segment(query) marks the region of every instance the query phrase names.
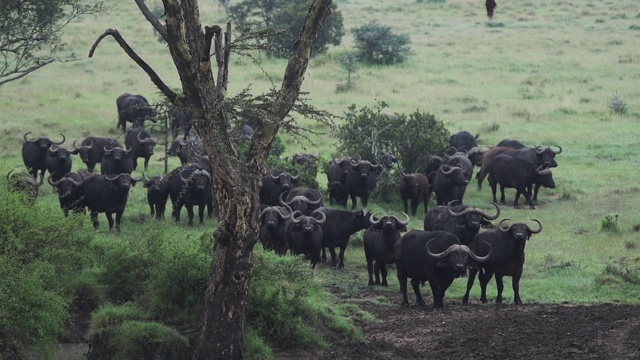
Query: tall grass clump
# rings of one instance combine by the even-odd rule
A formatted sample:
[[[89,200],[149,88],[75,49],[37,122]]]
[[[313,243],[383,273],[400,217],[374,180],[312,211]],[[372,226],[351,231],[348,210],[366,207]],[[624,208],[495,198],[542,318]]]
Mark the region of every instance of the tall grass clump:
[[[25,350],[32,350],[43,355],[50,355],[52,346],[64,332],[68,314],[67,310],[77,289],[72,280],[92,259],[90,248],[93,232],[83,228],[83,218],[73,216],[65,218],[57,207],[42,203],[28,205],[22,194],[9,191],[3,182],[0,187],[0,291],[0,359],[20,358]]]
[[[607,105],[610,110],[617,114],[622,114],[626,113],[626,104],[622,96],[615,92],[610,98],[608,101]]]
[[[337,311],[328,294],[321,284],[314,279],[309,263],[300,257],[287,256],[283,257],[257,248],[255,254],[254,273],[247,315],[248,326],[251,333],[260,338],[273,349],[306,348],[326,346],[324,334],[337,331],[347,337],[357,337],[360,331]],[[252,342],[257,343],[255,337]]]

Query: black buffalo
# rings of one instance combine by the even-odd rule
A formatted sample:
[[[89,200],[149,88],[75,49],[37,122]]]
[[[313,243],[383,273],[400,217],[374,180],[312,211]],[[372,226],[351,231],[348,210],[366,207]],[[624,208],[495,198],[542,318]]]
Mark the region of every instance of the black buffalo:
[[[193,207],[198,205],[199,215],[199,223],[202,224],[204,220],[204,212],[206,207],[210,217],[213,210],[213,197],[211,185],[211,174],[197,165],[190,164],[177,169],[168,174],[169,194],[172,201],[172,215],[178,223],[180,220],[180,213],[183,206],[187,209],[189,219],[188,224],[192,226],[194,215]]]
[[[144,96],[140,95],[135,95],[124,93],[117,98],[116,102],[118,114],[118,121],[117,128],[121,128],[123,132],[126,132],[126,123],[131,122],[133,127],[144,127],[144,121],[147,119],[155,123],[157,121],[156,117],[156,110],[152,107]]]
[[[305,215],[309,215],[317,209],[323,206],[323,197],[319,190],[304,187],[297,187],[289,191],[281,194],[281,198],[280,205],[289,207],[294,211],[299,211]]]
[[[461,131],[454,134],[450,136],[450,147],[453,148],[453,152],[464,151],[469,151],[473,148],[478,147],[478,143],[477,141],[479,134],[474,135],[467,131]]]
[[[98,216],[99,213],[105,213],[109,224],[109,231],[113,228],[114,223],[113,216],[115,213],[115,220],[116,230],[120,231],[122,217],[127,203],[130,188],[138,182],[144,180],[141,178],[133,178],[128,172],[116,175],[99,175],[95,174],[85,179],[83,184],[84,190],[84,200],[86,205],[89,210],[92,221],[95,228],[99,227]]]
[[[496,209],[496,214],[490,215],[484,212],[484,210],[460,204],[456,205],[451,205],[456,201],[452,201],[446,206],[438,206],[430,211],[425,217],[424,222],[424,230],[427,231],[441,230],[449,232],[457,236],[462,245],[469,245],[473,240],[480,230],[481,225],[491,226],[490,221],[497,219],[500,214],[500,209],[496,203],[491,203]]]
[[[504,286],[503,281],[503,276],[511,276],[514,295],[514,303],[518,304],[522,303],[519,292],[519,282],[522,275],[525,258],[525,248],[526,242],[532,235],[540,233],[543,228],[539,220],[531,219],[538,224],[538,229],[531,229],[526,223],[515,223],[507,227],[502,225],[510,219],[503,219],[499,224],[497,229],[483,232],[479,234],[470,246],[477,255],[487,254],[490,250],[489,260],[479,265],[480,271],[479,279],[481,287],[481,303],[487,303],[486,290],[487,284],[495,273],[497,291],[496,303],[502,303],[502,295]],[[463,304],[468,304],[469,294],[474,282],[475,277],[478,272],[478,269],[470,269],[466,292],[463,298]]]
[[[201,139],[197,138],[189,138],[185,139],[181,137],[176,137],[172,142],[171,146],[167,151],[167,156],[177,156],[180,160],[182,165],[192,162],[197,162],[205,153],[204,147]]]
[[[144,170],[147,170],[149,161],[154,152],[154,147],[157,143],[146,130],[139,128],[135,128],[128,131],[125,137],[125,146],[131,150],[131,158],[133,162],[133,169],[137,169],[137,158],[144,158]]]
[[[87,137],[80,143],[80,147],[76,147],[76,141],[74,141],[72,154],[79,155],[82,162],[86,164],[89,172],[94,172],[96,164],[101,163],[105,153],[105,148],[123,147],[114,139],[101,137]]]
[[[287,232],[287,238],[289,247],[292,255],[303,254],[306,260],[310,260],[311,264],[314,269],[317,263],[320,259],[320,254],[322,247],[323,232],[322,227],[326,220],[325,214],[319,211],[315,211],[309,216],[301,214],[299,211],[294,211],[291,216]]]
[[[186,140],[189,136],[192,126],[191,120],[188,116],[183,110],[176,108],[172,108],[169,113],[170,119],[170,127],[172,134],[173,138],[177,138],[180,130],[184,131],[183,132],[183,139]]]
[[[33,204],[37,198],[39,191],[40,186],[42,186],[44,179],[41,177],[39,182],[34,178],[32,174],[25,172],[13,173],[14,170],[10,170],[6,175],[8,188],[12,191],[17,192],[23,194],[29,203]]]
[[[333,181],[327,184],[327,189],[329,200],[329,202],[332,206],[335,203],[340,206],[346,209],[348,198],[348,194],[345,187],[344,183],[339,181]]]
[[[101,163],[101,174],[117,174],[126,173],[131,174],[133,171],[133,161],[131,157],[131,149],[126,149],[119,147],[110,148],[106,146],[104,148],[104,154]]]
[[[532,187],[536,184],[551,188],[556,187],[549,169],[541,169],[541,167],[522,159],[504,154],[500,154],[494,160],[491,167],[488,180],[492,190],[493,197],[493,201],[496,202],[496,198],[497,186],[500,185],[501,197],[501,203],[505,202],[504,188],[516,188],[516,193],[513,207],[517,208],[520,195],[524,195],[531,209],[535,208],[532,199]]]
[[[367,269],[369,277],[368,285],[378,285],[387,286],[387,264],[391,264],[395,263],[395,256],[394,251],[395,245],[401,236],[400,232],[407,232],[407,226],[410,220],[408,214],[402,213],[406,217],[406,221],[401,221],[395,216],[386,215],[376,219],[374,213],[368,218],[371,225],[364,233],[363,240]],[[375,282],[372,278],[375,272]],[[379,280],[381,275],[382,281]]]
[[[495,146],[500,147],[508,147],[516,149],[518,149],[526,147],[523,143],[517,140],[506,138],[502,140]]]
[[[345,184],[346,176],[350,167],[350,157],[346,157],[341,159],[333,159],[326,170],[327,180],[327,188],[329,201],[332,206],[334,201],[339,205],[346,208],[349,194],[346,189]]]
[[[386,170],[389,170],[393,168],[394,164],[398,163],[397,162],[397,158],[391,153],[386,152],[379,155],[378,156],[379,163],[383,165]]]
[[[167,176],[162,175],[158,175],[144,180],[144,187],[147,188],[147,200],[150,210],[151,216],[159,220],[164,218],[166,205],[169,195],[169,189]]]
[[[298,166],[304,168],[311,178],[316,178],[318,169],[318,154],[300,153],[295,153],[291,158],[291,165]]]
[[[562,148],[558,146],[558,150],[555,150],[550,147],[543,148],[538,146],[534,148],[527,147],[517,148],[502,146],[499,147],[494,147],[486,150],[483,155],[482,166],[476,177],[478,184],[478,190],[481,190],[482,183],[484,179],[490,171],[494,160],[498,155],[503,154],[510,155],[536,165],[537,168],[545,169],[555,167],[558,165],[554,157],[562,152]]]
[[[88,172],[71,172],[66,174],[59,179],[55,181],[50,176],[48,179],[49,184],[54,188],[58,195],[59,202],[60,206],[63,211],[65,216],[68,216],[70,210],[76,213],[84,213],[86,208],[86,203],[84,199],[84,180],[92,175]]]
[[[259,195],[261,204],[271,206],[280,206],[280,195],[285,192],[293,189],[300,179],[300,175],[293,175],[289,172],[277,170],[273,170],[263,178],[262,184]]]
[[[382,165],[377,164],[373,164],[368,161],[351,159],[349,164],[350,166],[345,179],[345,187],[352,201],[352,210],[356,208],[357,202],[356,198],[360,196],[363,207],[367,206],[369,197],[376,187],[377,178],[381,173],[383,169]]]
[[[247,142],[251,140],[255,132],[254,128],[249,125],[245,124],[246,125],[240,125],[233,128],[230,133],[232,138],[238,143],[243,143]]]
[[[71,152],[65,148],[57,145],[52,145],[49,149],[47,158],[46,163],[47,170],[50,174],[52,179],[55,181],[59,180],[63,175],[71,171],[72,163]]]
[[[436,201],[437,205],[445,205],[454,200],[461,202],[469,182],[462,167],[457,166],[453,166],[446,164],[442,164],[436,173],[432,187],[436,197]]]
[[[369,219],[370,213],[365,209],[354,211],[341,210],[322,207],[317,210],[326,214],[326,220],[322,226],[323,232],[323,240],[322,244],[323,250],[322,258],[326,261],[326,254],[323,248],[328,248],[331,256],[331,266],[335,269],[337,264],[337,260],[335,250],[336,246],[340,248],[338,268],[344,269],[344,253],[348,245],[349,240],[352,235],[361,230],[368,228],[370,225]]]
[[[416,298],[416,305],[426,305],[420,291],[420,284],[428,281],[433,295],[433,308],[442,308],[445,293],[455,278],[465,276],[470,258],[477,262],[482,262],[487,260],[489,256],[480,257],[475,254],[466,246],[461,244],[456,236],[446,231],[428,231],[412,230],[401,237],[396,243],[395,248],[396,269],[402,295],[402,306],[408,306],[407,287],[407,279],[411,277],[411,282]]]
[[[40,177],[43,178],[47,168],[46,164],[49,150],[52,145],[61,145],[66,139],[64,135],[60,134],[62,137],[62,141],[58,142],[54,142],[47,137],[40,137],[33,139],[26,139],[30,132],[26,132],[23,137],[24,141],[22,148],[22,158],[25,166],[34,179],[38,178],[38,172],[40,172]]]
[[[287,229],[289,221],[291,217],[291,209],[279,206],[272,206],[264,209],[259,215],[261,224],[259,234],[259,239],[265,250],[272,250],[280,255],[286,255],[289,248],[287,237]]]
[[[420,173],[403,173],[399,186],[399,192],[404,205],[404,210],[406,214],[408,211],[409,199],[410,201],[411,211],[411,215],[415,216],[417,212],[417,208],[422,200],[424,207],[424,213],[426,214],[428,209],[429,195],[429,185],[428,178],[424,175]]]

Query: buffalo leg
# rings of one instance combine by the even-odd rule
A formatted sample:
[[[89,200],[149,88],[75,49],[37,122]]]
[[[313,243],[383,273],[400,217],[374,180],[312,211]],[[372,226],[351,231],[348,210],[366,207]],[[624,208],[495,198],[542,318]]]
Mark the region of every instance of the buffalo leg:
[[[154,217],[156,213],[155,208],[156,204],[155,204],[151,202],[149,202],[150,213],[152,217]]]
[[[144,161],[144,171],[147,171],[149,161],[150,157],[146,157]]]
[[[411,281],[412,286],[416,299],[416,305],[424,306],[426,305],[423,298],[422,298],[420,290],[420,282],[421,281],[416,278],[412,278]]]
[[[357,202],[356,195],[352,194],[350,194],[350,195],[352,202],[352,206],[351,210],[354,210],[356,208],[357,204]]]
[[[442,287],[435,281],[431,280],[430,279],[429,284],[431,288],[433,297],[433,308],[435,309],[439,309],[443,308],[443,303],[444,291]]]
[[[403,299],[401,305],[403,306],[407,306],[409,305],[407,293],[407,277],[402,269],[398,268],[397,271],[397,276],[399,283],[400,288]]]
[[[340,247],[339,260],[339,269],[344,269],[344,254],[347,245],[346,244]]]
[[[504,189],[505,191],[505,186],[501,185],[500,186],[501,195],[500,202],[501,204],[505,204],[506,202],[505,194]],[[495,198],[494,199],[495,201]]]
[[[366,208],[368,204],[368,199],[369,195],[368,194],[366,195],[361,196],[361,200],[363,205],[363,208]]]
[[[193,226],[193,221],[194,215],[193,206],[191,205],[187,205],[184,207],[186,207],[188,215],[188,224],[191,226]]]
[[[467,285],[466,291],[463,297],[462,302],[463,305],[467,305],[469,300],[470,292],[473,286],[478,270],[473,268],[469,268],[469,271]]]
[[[382,278],[381,286],[388,286],[387,277],[387,267],[385,262],[381,262],[383,263],[380,263],[380,270]]]
[[[91,219],[94,227],[95,228],[97,229],[99,226],[98,216],[98,212],[94,211],[91,211],[90,214]]]
[[[496,304],[501,304],[503,299],[502,295],[504,288],[503,275],[501,274],[496,274],[495,276],[497,291]]]
[[[365,254],[367,263],[367,268],[369,279],[368,284],[369,286],[374,285],[373,276],[374,268],[373,263],[373,259],[367,254]]]
[[[408,203],[407,198],[403,197],[402,199],[404,207],[404,209],[405,213],[409,213],[408,210]]]
[[[479,279],[481,287],[481,299],[480,299],[482,303],[488,303],[486,293],[487,285],[490,280],[493,276],[493,271],[489,269],[485,269],[484,271],[480,273]]]
[[[412,216],[415,216],[417,212],[417,209],[419,205],[419,200],[417,197],[413,197],[411,200],[411,212]],[[407,213],[406,210],[405,213]]]
[[[105,214],[107,218],[109,225],[109,229],[110,231],[113,227],[114,223],[113,216],[111,212],[107,211]]]
[[[119,233],[120,230],[122,218],[123,212],[121,211],[117,211],[115,215],[116,229]]]
[[[512,276],[512,286],[514,293],[514,303],[517,304],[522,304],[522,301],[520,297],[519,290],[519,283],[521,275],[521,271]]]
[[[199,224],[203,224],[204,219],[204,215],[206,204],[202,204],[200,205],[199,206]]]
[[[335,251],[335,248],[331,246],[329,246],[329,249],[331,257],[331,265],[333,269],[336,269],[337,259]]]
[[[379,285],[381,284],[380,279],[380,264],[378,261],[374,261],[373,270],[374,270],[375,280],[375,285]]]
[[[533,202],[537,203],[538,201],[537,197],[538,195],[539,190],[541,185],[536,183],[535,185],[534,183],[533,196],[532,198]]]
[[[425,192],[424,197],[423,195],[424,210],[424,214],[427,214],[428,210],[428,206],[430,194],[430,192]]]

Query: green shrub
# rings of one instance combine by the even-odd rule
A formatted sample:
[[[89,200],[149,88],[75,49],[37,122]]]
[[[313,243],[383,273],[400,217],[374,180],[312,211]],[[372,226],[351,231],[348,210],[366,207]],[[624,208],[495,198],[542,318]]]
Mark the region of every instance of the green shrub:
[[[608,102],[607,106],[615,113],[620,114],[624,114],[626,111],[626,104],[623,98],[616,91],[611,97]]]
[[[408,115],[396,113],[392,116],[381,112],[389,106],[381,100],[375,109],[364,107],[358,110],[355,105],[351,105],[345,115],[345,121],[338,129],[336,136],[339,142],[339,151],[353,156],[358,155],[363,159],[376,162],[379,154],[386,152],[391,152],[396,156],[402,170],[412,172],[424,165],[429,160],[431,155],[444,152],[448,147],[450,134],[442,122],[436,119],[434,115],[417,111]]]
[[[618,214],[614,215],[616,216],[608,215],[602,220],[601,225],[601,230],[606,232],[615,233],[619,233],[618,222]]]
[[[93,236],[93,230],[82,228],[83,218],[74,216],[64,217],[59,207],[40,202],[29,205],[21,194],[6,190],[4,182],[0,188],[0,305],[0,359],[16,358],[26,350],[31,349],[43,355],[50,354],[53,345],[64,330],[65,322],[68,317],[67,309],[72,298],[75,286],[71,282],[85,266],[94,260],[89,246]]]
[[[358,51],[360,60],[367,63],[387,65],[395,63],[404,62],[411,54],[410,39],[408,35],[404,34],[396,34],[391,31],[391,27],[372,22],[353,29],[355,41],[355,46]]]

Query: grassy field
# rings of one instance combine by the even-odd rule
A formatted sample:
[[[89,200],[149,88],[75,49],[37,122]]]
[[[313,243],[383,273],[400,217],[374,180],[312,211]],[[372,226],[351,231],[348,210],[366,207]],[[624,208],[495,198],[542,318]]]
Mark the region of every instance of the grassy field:
[[[640,3],[630,0],[590,1],[501,1],[492,22],[488,22],[482,0],[452,0],[440,2],[350,0],[336,2],[344,17],[346,34],[341,45],[312,60],[303,87],[316,106],[340,116],[350,105],[375,107],[376,101],[388,102],[390,112],[409,113],[418,110],[435,114],[452,133],[463,130],[479,133],[482,146],[490,147],[504,138],[515,138],[529,145],[561,145],[563,150],[554,173],[557,189],[540,191],[541,205],[535,210],[502,207],[502,217],[524,222],[536,217],[545,228],[527,244],[527,262],[521,285],[523,302],[640,302],[640,206],[640,190],[636,175],[640,159],[637,126],[640,120]],[[110,37],[102,41],[93,58],[86,58],[92,44],[107,28],[115,28],[171,88],[180,84],[165,44],[161,44],[132,1],[110,3],[108,12],[70,25],[63,39],[81,60],[54,64],[25,78],[0,88],[3,103],[0,121],[1,170],[21,168],[20,148],[23,134],[28,131],[58,139],[61,132],[67,136],[66,146],[88,135],[122,137],[116,127],[115,98],[125,92],[143,94],[153,101],[163,100],[147,77]],[[358,65],[354,89],[336,94],[336,86],[343,84],[347,77],[337,59],[354,45],[351,30],[373,20],[410,36],[414,53],[406,63],[393,66]],[[135,236],[135,227],[157,227],[180,236],[198,236],[216,224],[205,220],[205,226],[187,227],[184,213],[181,225],[168,220],[159,225],[149,218],[144,189],[138,185],[131,194],[121,235],[107,232],[103,214],[98,235],[116,238]],[[258,55],[261,69],[247,59],[233,57],[229,85],[230,94],[251,86],[257,93],[281,82],[285,61]],[[347,272],[335,272],[322,267],[316,276],[327,284],[343,286],[355,292],[366,285],[366,268],[360,241],[347,250]],[[215,1],[201,1],[202,26],[226,22]],[[473,184],[467,189],[466,204],[490,208],[491,194],[487,183],[479,193]],[[337,145],[330,134],[313,138],[312,148],[329,158]],[[607,106],[615,92],[626,102],[627,112],[615,114]],[[399,200],[391,205],[371,204],[371,211],[399,214],[403,210]],[[615,217],[619,232],[603,232],[600,227],[607,216]],[[294,140],[285,135],[286,155],[303,150]],[[461,298],[464,282],[455,282],[447,298]],[[162,162],[151,161],[149,176],[163,172]],[[40,201],[58,202],[47,186]],[[422,228],[422,217],[413,218],[412,228]],[[397,282],[392,272],[389,291],[397,291]],[[318,129],[309,119],[297,118],[301,124]],[[73,169],[80,169],[82,164],[76,157]],[[513,199],[514,191],[507,193],[508,203]],[[152,7],[161,3],[157,0],[147,2]],[[479,298],[478,285],[471,296]],[[508,284],[505,296],[513,296]],[[180,164],[172,159],[170,169]],[[488,297],[496,296],[494,287]],[[319,183],[326,183],[321,173]]]

